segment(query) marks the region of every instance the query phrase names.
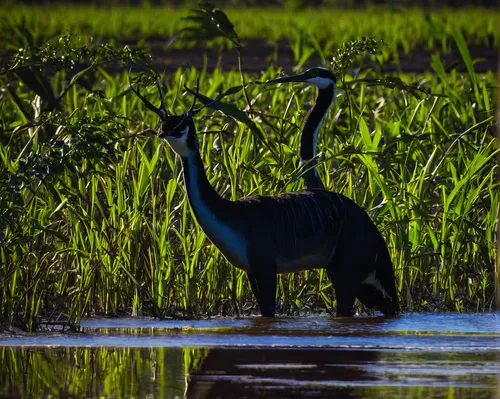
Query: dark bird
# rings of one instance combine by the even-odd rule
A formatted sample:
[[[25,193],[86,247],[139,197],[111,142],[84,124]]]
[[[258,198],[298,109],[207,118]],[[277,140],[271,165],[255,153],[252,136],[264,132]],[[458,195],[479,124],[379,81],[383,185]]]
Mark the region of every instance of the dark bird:
[[[319,90],[313,107],[309,111],[304,121],[301,132],[300,145],[300,160],[302,167],[305,171],[303,175],[306,188],[311,189],[324,187],[316,168],[317,162],[316,153],[318,132],[334,100],[336,92],[336,78],[334,74],[326,68],[322,67],[313,67],[300,74],[269,80],[265,83],[287,83],[291,82],[300,83],[306,83],[314,86]],[[383,308],[379,303],[380,298],[376,288],[376,282],[368,279],[362,283],[357,296],[366,307],[371,308],[377,306]],[[392,263],[390,269],[386,265],[384,270],[377,270],[374,263],[372,273],[375,275],[383,273],[393,276]],[[386,279],[392,281],[386,291],[395,293],[394,277]],[[385,242],[381,241],[380,245],[386,248],[380,248],[381,253],[387,251]],[[361,230],[364,226],[358,226]]]
[[[156,108],[134,89],[136,94],[161,118],[161,126],[158,132],[159,137],[165,139],[182,161],[186,192],[197,221],[208,237],[234,266],[246,272],[263,317],[273,317],[275,313],[277,274],[324,267],[336,291],[337,305],[337,316],[351,316],[355,298],[360,294],[362,286],[371,286],[373,293],[369,298],[385,315],[395,315],[399,310],[389,254],[381,235],[365,211],[350,199],[340,194],[321,189],[313,189],[273,196],[260,196],[231,201],[220,196],[208,181],[201,157],[193,116],[203,108],[194,109],[197,97],[197,90],[191,108],[182,115],[169,115],[162,100],[160,108]]]
[[[283,77],[267,81],[266,83],[276,83],[303,82],[314,86],[318,88],[318,93],[314,105],[309,111],[304,121],[302,128],[300,142],[300,157],[302,169],[305,171],[303,175],[305,184],[307,188],[325,188],[317,172],[316,166],[317,162],[316,155],[318,132],[334,100],[336,92],[336,78],[328,69],[320,67],[315,67],[297,75]]]

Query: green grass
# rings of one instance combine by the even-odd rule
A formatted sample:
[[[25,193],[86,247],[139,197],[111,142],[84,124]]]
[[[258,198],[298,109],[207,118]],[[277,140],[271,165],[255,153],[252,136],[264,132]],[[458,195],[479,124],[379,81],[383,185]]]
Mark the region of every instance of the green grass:
[[[157,118],[128,88],[127,70],[112,76],[100,67],[74,75],[67,60],[86,58],[60,43],[60,48],[51,55],[26,52],[28,63],[42,63],[42,74],[21,65],[27,60],[18,59],[18,69],[1,74],[0,135],[0,322],[34,331],[39,325],[40,317],[75,321],[84,316],[121,314],[195,317],[249,312],[254,302],[245,274],[229,265],[195,222],[184,191],[180,165],[164,141],[140,133],[157,125]],[[370,70],[362,71],[356,81],[348,74],[321,133],[318,148],[322,152],[319,172],[326,186],[348,196],[367,209],[387,241],[394,264],[402,308],[406,311],[431,310],[483,311],[493,308],[493,265],[495,253],[495,232],[500,192],[496,176],[495,143],[492,131],[496,81],[494,73],[476,74],[462,35],[454,33],[468,73],[445,70],[437,53],[433,58],[433,70],[420,75],[396,75],[406,84],[424,89],[417,98],[403,89],[369,85],[361,80],[385,78]],[[270,89],[252,84],[247,88],[254,112],[250,114],[257,130],[215,111],[205,111],[196,119],[202,154],[210,180],[220,194],[232,199],[300,190],[303,184],[297,173],[300,126],[314,98],[315,89],[289,85]],[[320,311],[335,306],[330,283],[322,270],[279,276],[278,312],[293,315]],[[200,73],[201,92],[211,97],[241,82],[240,74],[234,71],[188,69],[164,76],[167,106],[180,113],[187,109],[192,99],[181,90],[183,80],[193,85]],[[258,76],[245,76],[246,81],[275,78],[277,71],[272,67]],[[68,64],[58,68],[42,59],[63,54]],[[242,92],[224,100],[244,109],[247,104]],[[151,101],[158,103],[155,88],[142,89]],[[119,58],[138,58],[127,50],[112,53]],[[64,93],[57,103],[51,93]]]
[[[366,9],[352,9],[332,8],[295,10],[291,8],[240,8],[224,10],[235,26],[236,31],[242,39],[261,38],[273,45],[284,44],[292,48],[297,61],[307,53],[330,54],[343,42],[366,36],[384,40],[388,45],[385,55],[397,58],[400,53],[408,53],[418,47],[434,51],[448,52],[454,44],[452,33],[455,29],[462,32],[469,45],[498,46],[500,36],[496,22],[500,17],[498,10],[473,7],[463,8],[445,8],[428,12],[419,8],[405,8],[382,6],[373,6]],[[147,42],[153,39],[167,42],[174,34],[190,24],[183,20],[189,13],[189,8],[173,8],[169,6],[144,7],[120,6],[95,6],[71,4],[47,5],[10,5],[4,4],[0,6],[3,15],[9,15],[9,19],[2,22],[2,37],[9,37],[16,33],[12,25],[24,24],[30,31],[37,44],[54,37],[75,33],[93,37],[96,42]],[[1,47],[8,47],[10,42],[6,40]],[[186,47],[186,42],[178,46]]]

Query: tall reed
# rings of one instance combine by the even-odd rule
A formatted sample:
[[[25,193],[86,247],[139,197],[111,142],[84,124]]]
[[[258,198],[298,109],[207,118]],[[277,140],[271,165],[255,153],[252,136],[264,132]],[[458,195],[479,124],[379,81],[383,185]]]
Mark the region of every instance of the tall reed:
[[[142,133],[154,131],[158,120],[128,88],[127,72],[111,76],[102,66],[102,61],[135,59],[147,64],[148,56],[130,48],[76,46],[64,38],[38,51],[23,51],[0,73],[3,100],[0,104],[0,322],[33,331],[41,326],[41,318],[71,325],[85,315],[151,314],[160,317],[194,317],[251,313],[254,301],[244,273],[230,266],[196,224],[182,187],[181,166],[164,142]],[[387,239],[395,269],[403,310],[488,310],[493,307],[495,246],[499,199],[495,139],[492,134],[495,78],[493,72],[477,76],[463,39],[455,33],[468,74],[460,74],[456,69],[446,70],[437,54],[433,59],[434,71],[419,75],[400,74],[391,87],[369,84],[382,77],[369,69],[354,77],[346,73],[335,107],[323,127],[318,146],[322,153],[319,171],[327,187],[347,195],[366,208]],[[302,188],[298,170],[298,140],[301,124],[314,98],[314,89],[292,87],[269,90],[260,85],[248,85],[246,98],[242,90],[224,100],[240,120],[207,110],[195,121],[201,138],[200,146],[209,179],[219,193],[233,200],[248,195],[276,194]],[[316,312],[335,305],[330,284],[322,270],[279,276],[278,311],[285,314]],[[241,73],[187,69],[161,77],[166,87],[166,104],[178,113],[187,109],[192,98],[181,90],[180,82],[195,82],[197,74],[202,77],[200,91],[211,97],[242,82]],[[272,67],[258,76],[243,76],[244,81],[267,80],[278,72]],[[75,74],[70,68],[84,58],[91,65]],[[46,56],[60,64],[42,64],[42,73],[35,67]],[[157,103],[156,90],[143,87],[144,94]],[[401,83],[420,88],[415,93],[402,89]],[[252,112],[242,112],[251,100]]]

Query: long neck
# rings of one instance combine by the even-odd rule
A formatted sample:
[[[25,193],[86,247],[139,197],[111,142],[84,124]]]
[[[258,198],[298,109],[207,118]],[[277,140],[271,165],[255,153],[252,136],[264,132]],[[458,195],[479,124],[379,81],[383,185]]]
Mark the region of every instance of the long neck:
[[[315,167],[311,168],[312,166],[317,164],[317,160],[313,160],[316,154],[317,138],[320,127],[333,101],[335,89],[333,84],[326,88],[318,90],[318,94],[315,103],[306,116],[302,130],[301,137],[300,158],[304,169],[309,169],[304,175],[305,184],[307,188],[325,188],[319,176]]]
[[[225,204],[230,202],[219,195],[208,181],[199,151],[191,151],[188,156],[182,158],[184,178],[187,193],[190,203],[197,218],[201,226],[205,229],[202,222],[206,212],[210,212],[215,215],[219,214]]]
[[[184,178],[189,201],[199,225],[210,239],[234,266],[238,267],[244,270],[248,270],[248,261],[246,253],[245,226],[241,225],[242,221],[235,214],[237,203],[225,199],[217,193],[208,180],[204,168],[199,152],[196,150],[189,153],[186,157],[182,157]]]

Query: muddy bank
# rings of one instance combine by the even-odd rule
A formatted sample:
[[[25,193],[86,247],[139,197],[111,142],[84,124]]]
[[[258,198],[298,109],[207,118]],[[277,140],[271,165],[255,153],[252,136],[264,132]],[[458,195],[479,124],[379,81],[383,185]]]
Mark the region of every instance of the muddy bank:
[[[153,56],[154,66],[160,70],[173,71],[180,67],[186,67],[193,66],[197,68],[202,68],[206,62],[208,69],[211,70],[217,67],[227,70],[238,68],[237,51],[218,51],[201,46],[188,49],[165,49],[165,42],[159,41],[148,41],[146,46]],[[265,70],[271,65],[281,67],[289,73],[297,64],[292,50],[284,40],[275,46],[271,46],[264,39],[245,40],[245,46],[242,50],[242,64],[245,71],[249,73],[259,73]],[[364,64],[363,68],[370,67],[383,73],[405,72],[410,73],[421,73],[427,70],[431,70],[431,57],[433,52],[420,47],[408,54],[400,53],[399,60],[390,60],[382,66],[368,62]],[[498,67],[498,57],[499,51],[493,47],[481,46],[476,46],[469,49],[475,65],[476,72],[481,73],[489,71],[496,71]],[[458,71],[467,72],[458,49],[452,49],[450,53],[440,54],[441,60],[446,69],[451,69],[457,67]],[[319,56],[314,55],[309,58],[303,67],[320,66],[322,62]]]

